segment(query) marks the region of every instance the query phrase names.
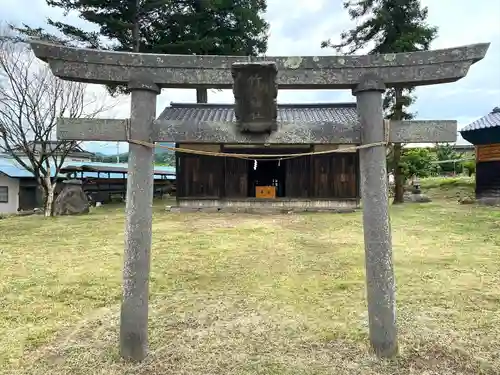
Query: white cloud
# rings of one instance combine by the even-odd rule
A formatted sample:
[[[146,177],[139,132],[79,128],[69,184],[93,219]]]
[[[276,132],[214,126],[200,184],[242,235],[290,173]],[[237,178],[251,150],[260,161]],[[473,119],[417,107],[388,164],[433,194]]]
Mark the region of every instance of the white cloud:
[[[481,42],[491,42],[491,46],[485,59],[473,65],[467,77],[455,83],[417,88],[418,101],[413,108],[421,119],[457,119],[461,126],[486,114],[495,106],[500,104],[500,26],[498,22],[500,15],[500,1],[488,0],[463,1],[451,0],[421,0],[429,9],[429,23],[439,27],[439,36],[433,44],[433,48],[443,48]],[[267,55],[317,55],[334,54],[334,51],[320,48],[321,41],[331,38],[338,42],[340,32],[349,28],[353,25],[342,5],[342,1],[320,0],[269,0],[266,18],[271,24],[269,43]],[[44,0],[0,0],[0,18],[7,21],[43,26],[47,17],[61,18],[62,12],[47,7]],[[349,91],[280,91],[278,99],[281,102],[308,102],[354,101]],[[195,90],[163,90],[159,97],[157,109],[158,113],[171,102],[195,102]],[[220,92],[209,92],[209,102],[226,103],[233,101],[231,90]],[[115,117],[128,117],[130,107],[128,97],[114,111]],[[80,24],[84,23],[75,14],[69,14],[70,21]]]

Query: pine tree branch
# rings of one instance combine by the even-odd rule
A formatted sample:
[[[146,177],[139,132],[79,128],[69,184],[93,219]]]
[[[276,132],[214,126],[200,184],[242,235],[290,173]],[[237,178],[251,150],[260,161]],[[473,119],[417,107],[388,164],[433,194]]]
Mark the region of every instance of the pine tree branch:
[[[23,36],[35,37],[67,45],[90,48],[96,48],[128,52],[135,51],[150,53],[181,54],[209,54],[255,56],[264,53],[267,49],[269,25],[262,16],[267,8],[265,0],[240,1],[228,0],[209,1],[201,0],[181,0],[177,1],[163,0],[125,0],[46,0],[49,6],[61,9],[66,13],[75,12],[84,20],[92,24],[98,31],[90,31],[65,22],[49,19],[47,24],[63,36],[59,37],[43,28],[32,28],[26,25],[17,29]],[[107,85],[108,92],[112,95],[127,93],[126,87],[119,85]]]

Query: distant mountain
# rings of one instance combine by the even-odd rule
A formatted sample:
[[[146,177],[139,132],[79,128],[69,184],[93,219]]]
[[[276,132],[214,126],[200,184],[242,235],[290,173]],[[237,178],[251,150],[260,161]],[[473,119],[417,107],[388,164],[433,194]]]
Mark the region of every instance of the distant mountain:
[[[111,155],[109,154],[105,154],[101,152],[94,152],[94,155],[97,157],[106,157]]]
[[[118,155],[113,155],[98,153],[96,153],[94,159],[93,157],[93,161],[98,162],[112,163],[119,162],[127,162],[128,160],[128,152],[124,153],[122,153]]]
[[[173,151],[160,147],[156,147],[154,151],[155,155],[155,163],[170,166],[175,166],[175,154]],[[113,163],[118,161],[121,162],[128,162],[129,152],[121,153],[117,156],[117,155],[104,154],[98,151],[95,155],[94,161],[100,162],[104,162]],[[170,147],[174,147],[176,145],[169,143],[164,144]]]
[[[169,153],[173,153],[174,152],[165,148],[159,147],[160,146],[165,146],[173,148],[176,145],[173,143],[162,143],[164,142],[156,144],[158,145],[155,148],[155,154]]]

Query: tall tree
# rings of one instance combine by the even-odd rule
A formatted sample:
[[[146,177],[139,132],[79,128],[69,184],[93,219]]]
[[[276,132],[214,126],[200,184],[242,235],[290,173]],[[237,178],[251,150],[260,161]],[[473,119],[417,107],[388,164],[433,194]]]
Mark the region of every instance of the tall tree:
[[[152,53],[177,54],[257,55],[266,51],[269,25],[262,17],[267,8],[266,0],[106,0],[45,0],[49,6],[62,9],[66,12],[76,12],[83,19],[96,27],[98,31],[87,31],[79,27],[60,21],[48,19],[48,24],[56,29],[60,36],[48,32],[43,28],[32,28],[27,25],[17,29],[27,35],[69,45],[120,51]],[[113,94],[117,89],[110,86],[110,90]],[[125,90],[121,86],[120,93]]]
[[[53,212],[53,198],[58,176],[68,154],[79,149],[78,143],[73,141],[57,141],[55,137],[57,119],[62,116],[71,118],[92,117],[111,107],[100,104],[96,97],[89,92],[85,84],[63,81],[53,76],[46,64],[39,64],[28,45],[21,43],[13,42],[13,38],[4,35],[0,37],[0,151],[7,154],[25,169],[32,173],[43,193],[45,216],[51,216]]]
[[[427,7],[422,7],[419,0],[349,0],[344,2],[344,8],[348,10],[351,20],[360,21],[359,25],[348,31],[342,33],[340,43],[336,44],[328,40],[321,43],[322,48],[331,47],[342,53],[352,54],[372,45],[369,54],[381,54],[420,51],[429,49],[431,43],[437,36],[437,28],[427,24],[428,11]],[[414,88],[410,87],[389,88],[385,94],[383,104],[386,118],[394,120],[405,120],[412,119],[414,115],[407,109],[416,99],[413,94]],[[402,144],[393,144],[392,150],[394,165],[388,167],[394,170],[395,178],[395,192],[394,203],[402,203],[404,192],[404,175],[401,163],[401,156]]]

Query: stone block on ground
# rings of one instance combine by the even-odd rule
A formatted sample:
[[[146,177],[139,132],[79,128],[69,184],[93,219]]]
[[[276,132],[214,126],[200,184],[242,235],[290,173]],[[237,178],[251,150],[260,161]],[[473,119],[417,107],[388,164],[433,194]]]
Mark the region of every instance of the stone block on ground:
[[[57,197],[54,204],[54,215],[58,216],[65,215],[73,215],[88,214],[90,211],[90,203],[86,195],[83,190],[81,181],[77,180],[68,180],[63,182],[65,185]]]
[[[427,195],[421,193],[417,194],[413,193],[406,193],[404,196],[404,202],[413,203],[428,203],[432,201]]]
[[[472,204],[476,203],[476,199],[472,197],[460,197],[458,201],[461,204]]]

